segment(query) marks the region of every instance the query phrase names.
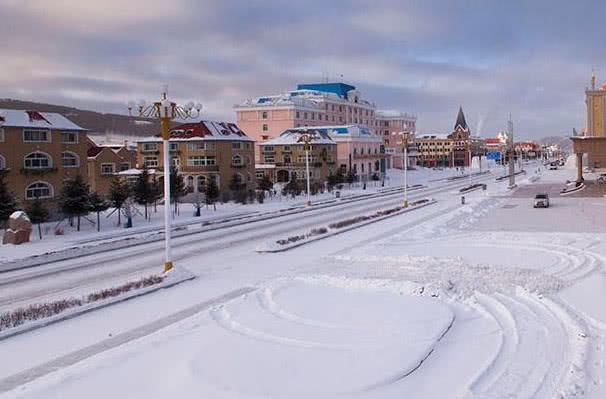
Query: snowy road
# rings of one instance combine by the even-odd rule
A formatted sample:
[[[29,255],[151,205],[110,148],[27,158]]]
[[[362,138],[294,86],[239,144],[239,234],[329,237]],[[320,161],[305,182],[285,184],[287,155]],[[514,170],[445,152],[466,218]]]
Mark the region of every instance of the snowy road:
[[[604,398],[606,313],[592,301],[603,302],[606,235],[583,232],[584,218],[567,219],[570,204],[583,203],[585,212],[599,212],[606,207],[576,199],[554,199],[555,207],[539,211],[518,204],[495,185],[489,185],[489,195],[480,191],[470,194],[464,207],[449,191],[433,195],[442,200],[434,207],[399,216],[281,254],[255,254],[252,250],[258,241],[303,228],[331,215],[316,215],[240,233],[205,239],[198,245],[183,242],[178,264],[195,272],[199,278],[173,289],[156,293],[0,342],[0,351],[11,354],[8,362],[0,363],[0,386],[18,388],[4,394],[5,398],[158,397],[284,398],[289,397],[437,398]],[[211,299],[213,305],[188,318],[180,320],[116,346],[111,340]],[[111,348],[46,371],[33,380],[28,372],[90,347],[99,348],[105,345]],[[556,218],[566,231],[532,232],[537,212]],[[224,301],[212,299],[243,287],[254,287],[254,291]],[[343,207],[339,212],[357,212]]]
[[[163,243],[162,241],[64,261],[56,262],[38,267],[4,273],[0,274],[0,312],[17,307],[54,298],[80,295],[85,294],[97,288],[111,286],[127,279],[134,279],[157,272],[163,255]],[[333,222],[402,204],[402,193],[397,193],[391,196],[366,199],[325,209],[320,208],[301,214],[282,216],[278,218],[179,237],[172,240],[173,259],[177,262],[203,255],[207,257],[214,252],[241,246],[248,248],[251,244],[282,238]],[[444,197],[450,203],[458,201],[448,193],[469,183],[461,182],[442,184],[435,187],[410,192],[409,201],[447,193]],[[488,181],[493,178],[489,175],[473,181]]]

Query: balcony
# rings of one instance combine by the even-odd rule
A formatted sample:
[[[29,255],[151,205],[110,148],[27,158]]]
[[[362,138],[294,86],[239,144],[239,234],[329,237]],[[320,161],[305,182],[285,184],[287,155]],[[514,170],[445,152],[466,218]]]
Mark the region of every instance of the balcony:
[[[207,165],[203,166],[181,166],[179,170],[181,171],[179,172],[201,172],[205,171],[210,172],[216,172],[220,171],[218,165]]]

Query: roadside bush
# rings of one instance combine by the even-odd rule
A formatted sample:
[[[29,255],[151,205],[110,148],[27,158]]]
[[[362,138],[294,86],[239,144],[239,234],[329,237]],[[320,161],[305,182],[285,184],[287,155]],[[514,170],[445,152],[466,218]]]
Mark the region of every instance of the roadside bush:
[[[229,191],[223,191],[221,195],[221,202],[224,204],[230,201],[231,199],[231,195]]]
[[[250,189],[248,191],[248,202],[251,204],[253,204],[255,200],[255,194],[254,190]]]
[[[247,204],[247,192],[243,190],[239,190],[241,191],[237,191],[234,193],[234,197],[236,202],[242,204]]]
[[[265,191],[257,191],[256,197],[257,201],[259,204],[263,204],[265,199]]]

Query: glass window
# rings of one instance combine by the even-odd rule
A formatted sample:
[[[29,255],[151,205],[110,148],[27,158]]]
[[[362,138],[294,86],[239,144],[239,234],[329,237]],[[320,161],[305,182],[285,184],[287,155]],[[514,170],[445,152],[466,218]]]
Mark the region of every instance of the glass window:
[[[6,158],[5,160],[4,156],[0,155],[0,170],[6,169],[7,167],[6,162]]]
[[[267,111],[263,111],[262,114],[262,119],[267,119],[268,117],[268,115]]]
[[[45,130],[24,130],[23,133],[23,141],[26,142],[50,142],[50,132]]]
[[[37,199],[52,198],[53,194],[52,186],[45,182],[37,182],[29,185],[26,189],[26,199],[30,200]]]
[[[232,149],[237,149],[237,150],[241,149],[241,143],[239,142],[232,142]]]
[[[263,124],[262,126],[262,130],[264,131],[268,131],[268,126],[267,124]]]
[[[205,150],[205,143],[188,143],[187,146],[187,150],[190,151],[201,151]]]
[[[78,155],[72,152],[66,151],[62,153],[62,166],[65,167],[79,167],[79,160]]]
[[[265,155],[264,158],[264,162],[267,163],[275,163],[275,159],[274,155]]]
[[[78,142],[78,134],[73,132],[62,132],[61,137],[61,142],[64,144],[77,144]]]
[[[232,157],[232,165],[237,166],[241,166],[242,164],[242,157],[240,155],[236,155]]]
[[[191,167],[207,166],[211,166],[216,165],[216,158],[214,157],[200,156],[190,156],[187,161],[187,165]]]
[[[178,151],[178,143],[169,143],[169,151]]]
[[[120,171],[124,171],[130,169],[130,162],[124,162],[120,163]]]
[[[24,167],[27,169],[35,169],[48,168],[52,167],[52,162],[50,157],[48,154],[40,152],[35,152],[27,155],[24,160]]]
[[[5,132],[3,128],[0,128],[0,142],[4,142],[5,140]]]
[[[155,143],[143,143],[143,151],[146,152],[156,151],[157,149],[157,144]]]
[[[158,157],[156,156],[145,156],[144,159],[144,167],[149,168],[154,168],[158,167],[159,163],[158,162]]]
[[[113,175],[115,171],[115,164],[113,163],[105,163],[101,164],[101,174],[104,175]]]

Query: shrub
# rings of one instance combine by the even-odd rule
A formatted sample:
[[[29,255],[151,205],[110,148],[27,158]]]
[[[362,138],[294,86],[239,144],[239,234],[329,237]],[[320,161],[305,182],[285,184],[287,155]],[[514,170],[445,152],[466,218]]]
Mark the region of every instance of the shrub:
[[[258,191],[256,195],[257,199],[257,202],[261,204],[264,203],[265,195],[265,191]]]
[[[226,191],[223,191],[221,195],[221,202],[225,204],[231,200],[231,196],[230,192]]]

